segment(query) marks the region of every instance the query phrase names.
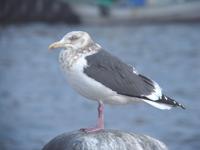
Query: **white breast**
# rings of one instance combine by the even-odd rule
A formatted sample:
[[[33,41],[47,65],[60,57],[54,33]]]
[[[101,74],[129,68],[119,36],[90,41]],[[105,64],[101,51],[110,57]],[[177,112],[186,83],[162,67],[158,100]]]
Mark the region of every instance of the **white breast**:
[[[87,62],[85,58],[89,54],[82,56],[75,62],[73,64],[70,68],[64,67],[65,66],[64,62],[60,62],[63,70],[65,72],[68,83],[79,93],[83,96],[91,100],[96,100],[96,101],[100,100],[104,102],[104,103],[117,104],[124,104],[135,101],[135,99],[133,98],[128,97],[120,95],[105,86],[99,82],[89,77],[82,71],[85,69],[83,68],[88,66]]]
[[[87,67],[87,63],[83,56],[76,61],[70,69],[66,69],[64,70],[66,74],[68,82],[74,89],[82,95],[90,99],[95,100],[103,100],[108,98],[108,97],[116,95],[116,92],[113,91],[106,87],[100,83],[89,77],[85,74],[83,72],[83,68],[86,67]]]

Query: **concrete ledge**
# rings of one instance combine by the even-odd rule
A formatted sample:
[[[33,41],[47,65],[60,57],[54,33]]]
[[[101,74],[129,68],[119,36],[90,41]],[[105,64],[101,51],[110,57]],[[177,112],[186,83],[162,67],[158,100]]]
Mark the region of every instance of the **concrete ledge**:
[[[116,130],[103,130],[98,132],[92,133],[85,133],[81,131],[76,131],[69,133],[65,133],[56,137],[44,146],[42,150],[167,150],[167,147],[161,142],[151,137],[144,135],[140,135],[133,133],[124,132]]]

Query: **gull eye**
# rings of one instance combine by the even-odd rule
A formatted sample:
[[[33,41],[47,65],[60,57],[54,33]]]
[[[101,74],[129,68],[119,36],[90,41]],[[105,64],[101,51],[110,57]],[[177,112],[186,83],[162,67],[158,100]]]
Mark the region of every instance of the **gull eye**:
[[[78,37],[74,35],[70,37],[70,40],[74,41],[72,40],[77,40],[78,38]]]

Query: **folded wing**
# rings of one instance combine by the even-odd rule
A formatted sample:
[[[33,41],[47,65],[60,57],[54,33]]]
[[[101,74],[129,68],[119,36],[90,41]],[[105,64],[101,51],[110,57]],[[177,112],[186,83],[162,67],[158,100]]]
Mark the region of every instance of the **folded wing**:
[[[142,75],[138,74],[135,68],[124,63],[104,50],[101,50],[97,53],[86,57],[86,58],[88,66],[84,68],[84,72],[90,77],[101,83],[119,94],[128,96],[132,97],[145,98],[153,100],[158,100],[162,95],[161,90],[157,83]]]

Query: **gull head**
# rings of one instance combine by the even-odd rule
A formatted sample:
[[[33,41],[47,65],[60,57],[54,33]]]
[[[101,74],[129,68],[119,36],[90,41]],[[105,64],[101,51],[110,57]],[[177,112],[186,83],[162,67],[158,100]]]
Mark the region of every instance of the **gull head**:
[[[49,44],[49,49],[62,48],[65,50],[75,50],[82,49],[87,46],[91,43],[93,43],[93,42],[90,36],[87,32],[81,31],[73,31],[68,33],[59,41],[55,42],[50,45]]]

